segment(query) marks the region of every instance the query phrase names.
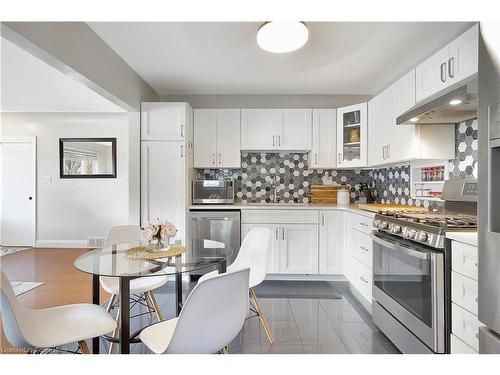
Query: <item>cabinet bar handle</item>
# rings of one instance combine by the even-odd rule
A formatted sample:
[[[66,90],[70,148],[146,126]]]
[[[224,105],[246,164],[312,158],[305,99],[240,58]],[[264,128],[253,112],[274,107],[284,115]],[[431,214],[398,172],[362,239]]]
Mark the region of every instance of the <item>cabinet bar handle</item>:
[[[321,214],[321,218],[322,226],[326,225],[325,224],[325,219],[324,214]]]
[[[362,246],[360,246],[360,249],[364,251],[368,252],[368,249]]]
[[[222,155],[219,151],[218,156],[218,162],[220,166],[222,163]]]
[[[184,138],[184,125],[181,125],[180,128],[180,134],[181,138]]]
[[[316,152],[315,154],[315,163],[317,166],[318,162],[318,156]]]
[[[340,153],[338,153],[338,164],[340,165],[342,162],[342,154]]]
[[[440,78],[443,83],[446,82],[446,62],[445,62],[440,65]]]
[[[215,153],[213,153],[212,156],[212,164],[215,165],[216,161],[215,162],[216,156],[215,158]]]
[[[367,227],[370,226],[366,223],[362,222],[358,223],[363,226]]]
[[[285,236],[285,231],[286,231],[283,227],[282,229],[282,238],[284,241],[286,237]]]
[[[273,134],[273,138],[272,136],[273,139],[272,144],[273,148],[275,145],[275,137]]]
[[[180,155],[182,159],[184,156],[184,145],[181,145],[180,151]]]
[[[360,280],[365,283],[368,283],[368,279],[367,281],[363,276],[360,276]]]
[[[275,229],[275,237],[277,241],[279,238],[279,229],[277,226]]]
[[[390,157],[390,144],[388,145],[386,145],[387,155],[388,160]]]
[[[282,136],[278,135],[278,146],[281,146],[281,137]]]
[[[454,57],[451,57],[448,61],[448,74],[450,78],[454,78]]]

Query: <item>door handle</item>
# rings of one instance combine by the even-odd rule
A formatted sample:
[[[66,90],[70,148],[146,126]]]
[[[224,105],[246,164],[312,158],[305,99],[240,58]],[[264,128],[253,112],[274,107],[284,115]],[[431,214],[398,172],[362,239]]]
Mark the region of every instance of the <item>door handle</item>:
[[[448,74],[450,78],[454,78],[454,57],[451,57],[448,61]]]
[[[443,62],[440,66],[440,78],[443,83],[446,82],[446,62]]]
[[[180,134],[181,138],[184,138],[184,125],[180,125]]]

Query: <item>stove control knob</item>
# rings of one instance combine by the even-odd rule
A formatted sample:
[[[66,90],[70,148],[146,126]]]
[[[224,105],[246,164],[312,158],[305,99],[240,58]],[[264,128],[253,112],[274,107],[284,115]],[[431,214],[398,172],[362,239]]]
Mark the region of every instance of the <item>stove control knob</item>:
[[[387,229],[388,227],[388,223],[383,221],[381,222],[379,227],[382,229]]]
[[[402,229],[400,225],[394,225],[392,228],[392,232],[396,234],[401,233]]]
[[[408,230],[407,235],[408,238],[410,239],[414,239],[416,234],[416,231],[412,229],[410,230]]]
[[[374,220],[373,225],[373,227],[377,228],[380,227],[381,221],[377,219],[378,220]]]
[[[425,232],[419,232],[418,235],[417,239],[421,242],[425,242],[426,241],[428,236],[427,235]]]

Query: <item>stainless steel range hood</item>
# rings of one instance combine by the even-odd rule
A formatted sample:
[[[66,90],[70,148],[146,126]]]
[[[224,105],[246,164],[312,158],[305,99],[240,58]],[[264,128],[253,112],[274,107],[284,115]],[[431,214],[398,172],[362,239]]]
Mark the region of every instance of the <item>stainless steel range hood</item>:
[[[418,103],[412,108],[395,119],[398,125],[405,125],[416,124],[420,125],[443,124],[454,124],[477,117],[477,104],[478,92],[477,88],[478,84],[477,78],[462,85],[447,88],[428,99]]]

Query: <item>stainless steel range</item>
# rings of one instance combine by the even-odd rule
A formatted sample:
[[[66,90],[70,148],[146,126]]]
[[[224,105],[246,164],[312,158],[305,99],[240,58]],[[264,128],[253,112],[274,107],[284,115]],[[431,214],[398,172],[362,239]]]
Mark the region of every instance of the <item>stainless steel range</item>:
[[[460,181],[445,181],[443,197],[446,201],[444,212],[417,213],[413,212],[381,212],[375,215],[373,226],[378,229],[373,232],[373,300],[372,309],[373,321],[403,353],[449,353],[449,338],[451,330],[451,243],[446,238],[446,231],[477,231],[477,218],[475,214],[477,195],[477,182],[472,180]]]

